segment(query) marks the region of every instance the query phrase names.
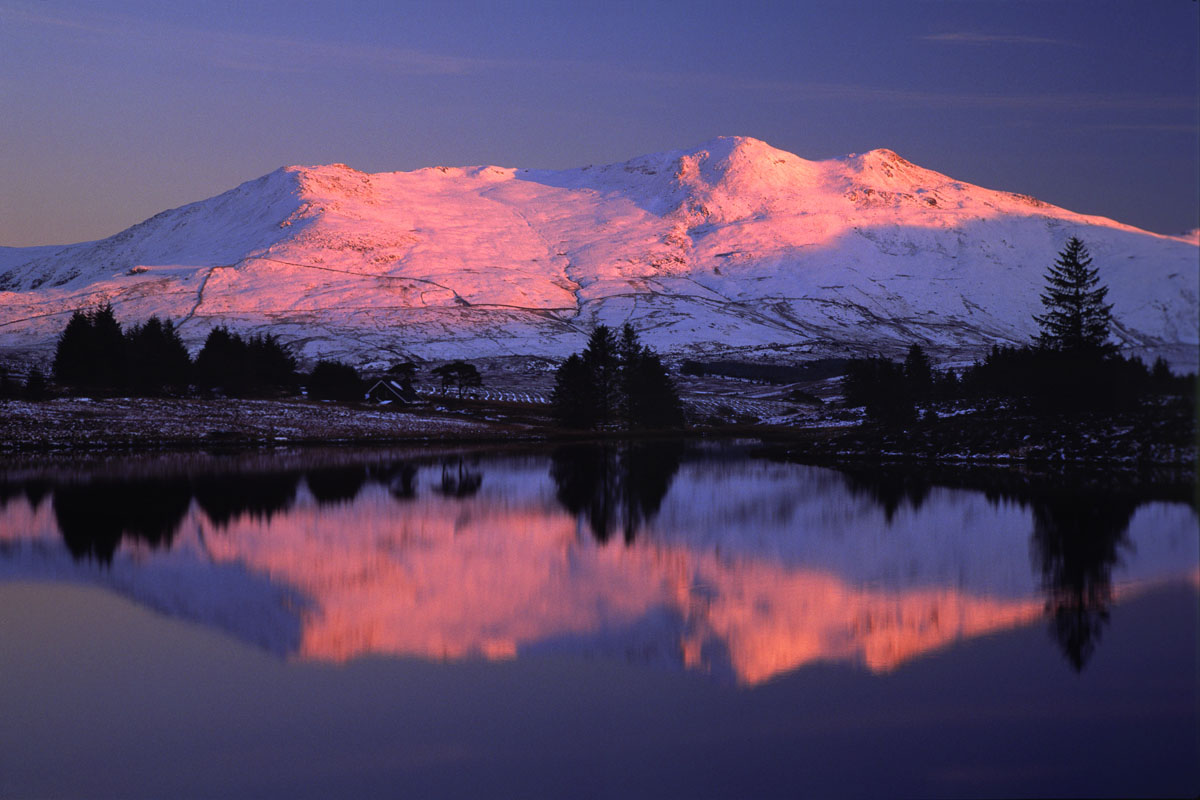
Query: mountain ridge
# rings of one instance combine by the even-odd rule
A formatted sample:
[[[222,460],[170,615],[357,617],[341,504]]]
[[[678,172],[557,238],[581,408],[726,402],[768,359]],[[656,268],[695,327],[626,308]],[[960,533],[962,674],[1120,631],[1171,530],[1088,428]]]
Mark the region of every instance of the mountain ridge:
[[[106,239],[69,245],[0,249],[0,349],[45,353],[71,310],[111,301],[122,319],[137,320],[155,313],[175,318],[192,347],[215,325],[277,333],[306,359],[333,356],[364,362],[400,357],[426,359],[524,354],[559,357],[578,349],[592,324],[630,321],[655,348],[677,354],[723,352],[774,356],[898,350],[917,340],[944,359],[968,358],[993,344],[1028,341],[1044,271],[1069,236],[1084,238],[1112,292],[1117,337],[1127,350],[1186,366],[1199,360],[1196,244],[1045,204],[1031,197],[974,186],[916,165],[887,149],[812,162],[750,137],[721,137],[694,148],[647,155],[614,164],[553,171],[490,166],[429,167],[409,172],[364,173],[342,164],[283,167],[211,198],[170,209]]]

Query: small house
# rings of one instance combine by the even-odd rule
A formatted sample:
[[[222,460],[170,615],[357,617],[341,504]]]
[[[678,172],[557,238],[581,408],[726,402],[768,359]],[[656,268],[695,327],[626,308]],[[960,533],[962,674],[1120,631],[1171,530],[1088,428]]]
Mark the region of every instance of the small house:
[[[366,401],[382,404],[395,403],[408,404],[416,401],[417,396],[411,385],[390,379],[382,379],[375,382],[366,392]]]

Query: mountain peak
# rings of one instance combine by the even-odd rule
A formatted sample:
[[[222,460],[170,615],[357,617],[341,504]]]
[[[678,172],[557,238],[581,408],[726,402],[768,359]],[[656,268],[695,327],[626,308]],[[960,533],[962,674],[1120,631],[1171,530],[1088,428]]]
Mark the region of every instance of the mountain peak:
[[[768,170],[785,165],[793,166],[810,163],[789,152],[776,148],[764,141],[747,136],[721,136],[677,154],[680,158],[693,160],[711,174],[725,174],[732,171],[764,169]]]
[[[997,342],[1028,341],[1044,266],[1068,237],[1079,236],[1103,268],[1124,343],[1184,364],[1196,363],[1196,245],[971,185],[914,165],[887,148],[821,161],[808,161],[749,136],[722,136],[687,149],[650,154],[618,164],[559,171],[470,166],[368,174],[342,164],[285,167],[217,196],[160,214],[106,240],[59,248],[0,251],[0,321],[7,341],[28,349],[51,348],[64,319],[74,309],[111,301],[124,321],[169,315],[195,345],[214,324],[279,335],[297,343],[301,356],[459,358],[514,353],[560,356],[575,351],[589,326],[631,321],[654,347],[671,353],[784,352],[797,346],[812,354],[900,350],[917,341],[971,358]]]
[[[905,163],[909,163],[894,151],[887,148],[876,148],[861,154],[855,154],[850,157],[856,157],[873,162],[882,162],[897,161]]]
[[[861,154],[851,154],[842,159],[836,159],[849,167],[850,171],[863,175],[871,174],[880,175],[886,178],[907,178],[914,181],[923,182],[934,178],[945,180],[950,180],[937,172],[919,166],[905,159],[891,149],[877,148]]]
[[[750,137],[749,136],[720,136],[705,142],[693,149],[693,153],[707,152],[710,158],[722,159],[736,156],[746,158],[770,158],[777,155],[784,156],[791,154],[773,147],[765,141]]]

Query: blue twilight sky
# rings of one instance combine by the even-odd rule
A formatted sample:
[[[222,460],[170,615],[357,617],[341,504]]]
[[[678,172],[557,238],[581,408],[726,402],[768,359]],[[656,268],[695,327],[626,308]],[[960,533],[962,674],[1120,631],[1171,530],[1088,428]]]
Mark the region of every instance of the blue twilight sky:
[[[212,2],[0,0],[0,246],[62,243],[107,236],[164,209],[212,195],[286,164],[344,162],[366,171],[406,170],[431,165],[489,164],[555,168],[616,161],[651,152],[694,146],[721,134],[749,135],[813,160],[885,146],[922,165],[983,186],[1032,194],[1052,203],[1172,234],[1198,227],[1200,175],[1200,4],[1192,0],[1105,2],[963,0],[862,2],[653,2]]]

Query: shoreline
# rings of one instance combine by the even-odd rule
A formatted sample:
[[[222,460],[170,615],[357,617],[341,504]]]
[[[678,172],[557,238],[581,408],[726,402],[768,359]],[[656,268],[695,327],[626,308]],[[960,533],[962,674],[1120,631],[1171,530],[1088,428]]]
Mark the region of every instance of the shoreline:
[[[1175,409],[1154,409],[1155,414],[1072,420],[1070,427],[1009,414],[987,414],[917,423],[902,431],[842,424],[801,426],[731,425],[672,431],[597,432],[560,429],[524,409],[473,408],[474,413],[458,413],[445,409],[392,409],[291,399],[119,398],[60,398],[44,402],[0,401],[0,458],[8,455],[270,450],[284,448],[368,449],[418,446],[541,446],[621,440],[747,441],[787,453],[787,458],[814,464],[876,463],[880,464],[1084,466],[1130,469],[1167,467],[1197,472],[1197,449],[1194,418]]]

